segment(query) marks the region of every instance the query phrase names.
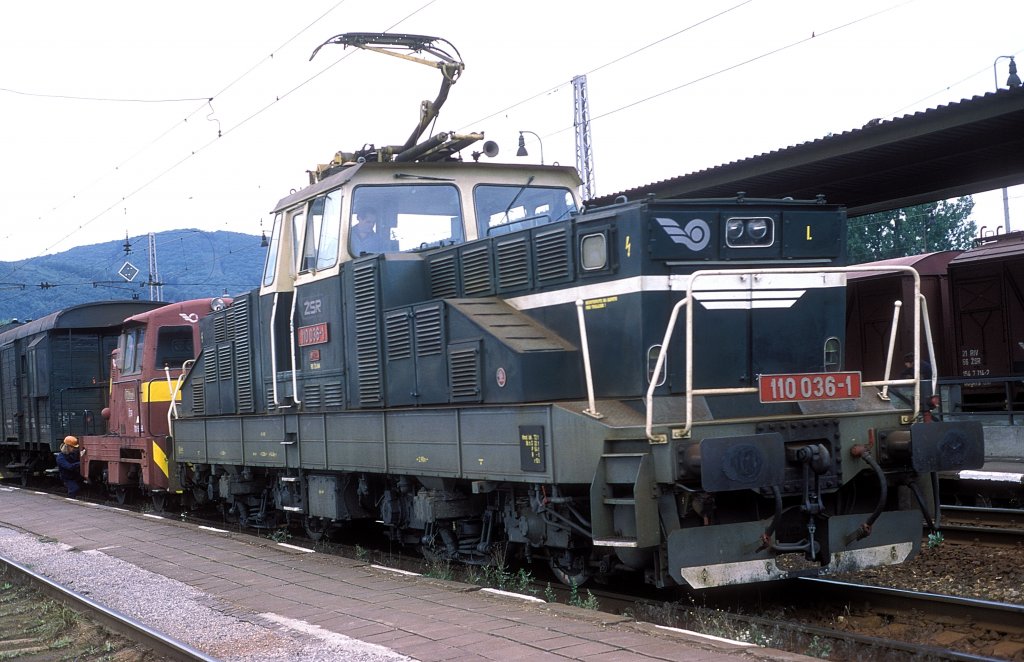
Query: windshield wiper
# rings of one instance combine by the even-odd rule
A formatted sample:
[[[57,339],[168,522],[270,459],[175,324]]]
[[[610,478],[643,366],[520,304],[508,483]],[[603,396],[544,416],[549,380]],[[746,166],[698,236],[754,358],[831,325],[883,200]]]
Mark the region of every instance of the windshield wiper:
[[[449,178],[405,173],[396,173],[392,176],[396,179],[413,179],[420,180],[443,181],[447,182],[456,181],[452,178]]]
[[[534,175],[530,175],[526,183],[523,185],[512,199],[509,204],[505,211],[504,216],[506,220],[506,223],[509,222],[509,213],[512,208],[518,199],[521,195],[530,185],[534,181],[535,177]]]

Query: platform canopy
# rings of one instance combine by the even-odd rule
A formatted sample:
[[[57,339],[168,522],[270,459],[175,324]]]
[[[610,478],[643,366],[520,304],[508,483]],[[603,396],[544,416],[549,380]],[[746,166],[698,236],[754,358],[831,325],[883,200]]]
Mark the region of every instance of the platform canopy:
[[[859,128],[790,147],[590,200],[588,206],[609,204],[621,194],[632,200],[646,196],[696,198],[731,197],[742,191],[748,197],[790,197],[810,200],[822,193],[828,203],[846,204],[850,217],[977,193],[1024,183],[1024,88],[1006,89],[890,120],[874,120]]]

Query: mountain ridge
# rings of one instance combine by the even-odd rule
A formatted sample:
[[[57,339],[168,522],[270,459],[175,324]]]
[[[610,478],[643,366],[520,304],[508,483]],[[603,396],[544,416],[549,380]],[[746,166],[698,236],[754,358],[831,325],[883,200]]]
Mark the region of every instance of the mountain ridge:
[[[148,234],[135,237],[75,247],[63,252],[15,261],[0,262],[0,321],[35,319],[70,306],[99,300],[150,299],[150,260],[148,252]],[[206,231],[195,229],[182,229],[154,233],[157,259],[157,277],[151,281],[162,285],[162,301],[171,302],[204,297],[233,295],[250,290],[259,284],[266,253],[259,236],[226,231]]]

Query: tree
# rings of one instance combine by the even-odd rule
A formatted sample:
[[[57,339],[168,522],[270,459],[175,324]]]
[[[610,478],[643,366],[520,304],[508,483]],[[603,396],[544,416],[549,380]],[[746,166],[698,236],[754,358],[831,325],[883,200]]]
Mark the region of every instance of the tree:
[[[933,202],[901,209],[850,218],[848,224],[848,256],[852,264],[946,250],[963,250],[969,248],[977,232],[976,224],[969,218],[975,203],[970,195],[952,200]]]

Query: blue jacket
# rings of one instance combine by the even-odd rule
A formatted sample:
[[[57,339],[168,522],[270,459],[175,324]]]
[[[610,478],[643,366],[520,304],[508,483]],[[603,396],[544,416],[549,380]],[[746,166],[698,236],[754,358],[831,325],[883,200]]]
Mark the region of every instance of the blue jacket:
[[[60,479],[65,481],[70,480],[79,480],[80,456],[78,449],[68,454],[62,453],[56,453],[56,462],[58,466]]]

